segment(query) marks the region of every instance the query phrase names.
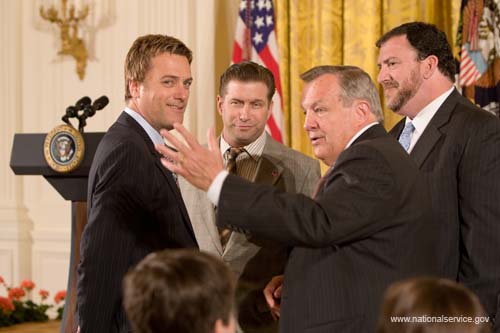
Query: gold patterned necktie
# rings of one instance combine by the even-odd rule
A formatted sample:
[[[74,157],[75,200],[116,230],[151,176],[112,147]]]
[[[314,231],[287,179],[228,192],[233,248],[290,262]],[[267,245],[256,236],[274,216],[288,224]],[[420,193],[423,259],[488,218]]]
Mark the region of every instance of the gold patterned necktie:
[[[228,172],[233,174],[237,174],[237,169],[236,162],[238,155],[245,151],[243,148],[238,148],[230,147],[225,153],[226,160],[226,164],[225,168]],[[229,239],[231,234],[231,230],[224,228],[219,228],[219,235],[223,251],[224,251],[226,245]]]

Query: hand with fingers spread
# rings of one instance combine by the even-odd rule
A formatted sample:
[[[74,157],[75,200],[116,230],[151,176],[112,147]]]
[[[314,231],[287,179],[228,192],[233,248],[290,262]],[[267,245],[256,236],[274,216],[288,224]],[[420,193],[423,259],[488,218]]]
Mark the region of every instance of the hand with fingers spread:
[[[279,275],[272,278],[271,280],[266,286],[263,291],[267,304],[271,312],[272,317],[276,320],[278,320],[280,316],[280,303],[282,292],[284,277],[283,275]]]
[[[207,191],[214,178],[223,170],[223,161],[212,127],[208,132],[207,136],[208,142],[208,149],[199,144],[197,140],[183,125],[176,123],[174,127],[184,139],[186,143],[182,142],[171,134],[168,130],[162,129],[160,132],[163,137],[168,140],[177,151],[175,151],[163,145],[155,145],[156,150],[164,156],[161,161],[164,166],[171,171],[183,177],[192,184],[202,190]]]

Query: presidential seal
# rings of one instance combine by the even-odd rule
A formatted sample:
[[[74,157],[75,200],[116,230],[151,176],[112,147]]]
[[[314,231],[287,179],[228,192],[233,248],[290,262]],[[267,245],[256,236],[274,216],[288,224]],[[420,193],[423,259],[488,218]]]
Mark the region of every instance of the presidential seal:
[[[85,149],[84,141],[81,133],[70,125],[64,124],[56,127],[47,134],[44,144],[44,156],[50,168],[57,172],[64,173],[75,170],[83,160]]]

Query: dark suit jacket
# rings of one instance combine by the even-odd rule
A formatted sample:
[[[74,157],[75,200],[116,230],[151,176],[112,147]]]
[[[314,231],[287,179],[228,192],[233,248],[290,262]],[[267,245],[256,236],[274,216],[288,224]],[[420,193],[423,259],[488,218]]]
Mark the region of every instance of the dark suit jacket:
[[[476,107],[455,90],[444,102],[432,119],[414,147],[410,155],[422,172],[430,187],[434,213],[438,220],[435,230],[439,233],[441,246],[437,254],[443,275],[463,283],[477,294],[485,307],[492,320],[495,315],[500,322],[500,156],[500,119]],[[398,138],[404,126],[404,119],[389,132]]]
[[[268,309],[262,291],[273,276],[283,273],[288,254],[287,247],[270,242],[262,245],[262,240],[249,238],[239,233],[232,233],[223,252],[218,230],[215,223],[214,206],[207,197],[206,192],[195,188],[180,176],[179,181],[181,192],[189,214],[200,250],[214,254],[228,264],[237,279],[236,297],[238,309],[238,321],[240,326],[245,333],[266,333],[278,331],[278,325],[272,318]],[[304,194],[310,196],[314,190],[320,176],[320,169],[319,162],[277,142],[271,136],[267,135],[265,145],[253,181],[255,183],[271,185],[287,192]]]
[[[113,332],[131,332],[122,305],[122,280],[126,272],[149,253],[166,248],[198,247],[182,198],[171,173],[161,165],[159,154],[155,151],[153,143],[141,126],[124,111],[110,128],[100,143],[95,155],[89,175],[88,198],[88,223],[83,232],[81,244],[81,260],[78,270],[77,293],[77,316],[82,333]]]
[[[287,194],[271,187],[250,184],[230,174],[223,185],[219,202],[218,223],[238,231],[269,238],[294,247],[290,255],[285,272],[284,291],[282,297],[280,331],[288,333],[301,332],[349,332],[358,333],[373,332],[384,290],[392,281],[423,274],[433,274],[436,270],[433,259],[436,246],[432,233],[432,222],[429,218],[430,203],[426,186],[420,180],[418,170],[397,141],[390,137],[380,125],[375,125],[362,134],[353,145],[340,154],[333,169],[328,172],[322,188],[315,201],[301,194]]]

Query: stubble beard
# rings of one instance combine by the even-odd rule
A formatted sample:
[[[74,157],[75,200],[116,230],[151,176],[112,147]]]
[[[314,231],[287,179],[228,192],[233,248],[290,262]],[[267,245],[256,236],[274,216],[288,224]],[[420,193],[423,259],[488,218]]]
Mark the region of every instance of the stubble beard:
[[[394,88],[398,89],[396,95],[392,101],[387,103],[387,107],[393,111],[393,112],[397,113],[415,96],[417,92],[420,87],[421,83],[415,71],[412,70],[409,78],[404,81],[401,85],[397,82],[391,83]]]

